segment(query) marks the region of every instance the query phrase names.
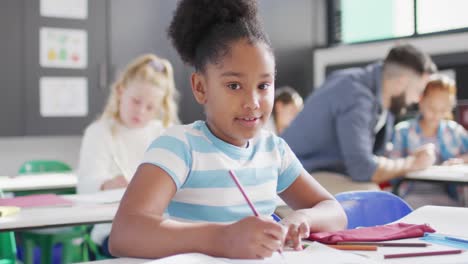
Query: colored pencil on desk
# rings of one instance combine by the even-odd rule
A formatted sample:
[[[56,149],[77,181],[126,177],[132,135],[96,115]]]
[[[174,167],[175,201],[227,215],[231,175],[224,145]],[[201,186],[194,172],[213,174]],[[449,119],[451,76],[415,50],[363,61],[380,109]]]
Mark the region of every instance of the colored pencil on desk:
[[[388,254],[384,255],[384,259],[395,258],[413,257],[424,256],[431,256],[442,255],[455,254],[459,254],[463,252],[463,250],[445,250],[441,251],[434,251],[420,252],[406,253]]]
[[[256,209],[251,201],[247,195],[243,187],[235,174],[233,170],[229,170],[229,173],[231,177],[235,183],[241,193],[249,206],[251,209],[254,215],[258,217],[259,215],[258,211]],[[284,256],[281,249],[279,249],[278,252],[282,257],[284,261]]]
[[[373,245],[326,245],[328,246],[336,249],[343,250],[354,250],[371,251],[377,251],[377,246]]]
[[[338,245],[372,245],[380,247],[425,247],[430,245],[432,244],[424,243],[414,243],[394,242],[337,242]]]

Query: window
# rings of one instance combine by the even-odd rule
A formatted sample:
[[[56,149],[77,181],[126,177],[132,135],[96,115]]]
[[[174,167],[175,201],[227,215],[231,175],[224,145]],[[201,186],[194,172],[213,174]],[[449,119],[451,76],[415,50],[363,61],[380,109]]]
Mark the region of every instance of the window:
[[[464,30],[468,29],[468,16],[465,14],[468,9],[468,1],[464,0],[376,0],[334,0],[328,2],[329,26],[329,44],[366,42],[373,41],[430,34],[463,29]]]
[[[348,43],[374,40],[387,39],[396,37],[409,36],[414,34],[414,23],[413,2],[406,0],[360,0],[358,5],[354,0],[341,0],[341,31],[342,42]]]
[[[464,0],[419,0],[417,3],[417,32],[420,34],[446,31],[468,27],[468,17],[466,13],[468,9],[468,1]]]

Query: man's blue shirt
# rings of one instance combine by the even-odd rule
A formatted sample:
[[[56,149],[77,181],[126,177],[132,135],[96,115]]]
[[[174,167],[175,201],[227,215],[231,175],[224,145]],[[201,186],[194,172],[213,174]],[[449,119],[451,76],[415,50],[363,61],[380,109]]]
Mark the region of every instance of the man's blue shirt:
[[[307,98],[303,110],[281,136],[282,136],[309,172],[320,171],[330,171],[349,175],[354,181],[370,181],[377,167],[375,155],[383,155],[386,143],[391,139],[391,133],[393,126],[393,115],[389,113],[387,117],[386,124],[378,133],[373,131],[383,110],[382,105],[381,85],[382,81],[382,63],[378,62],[363,68],[353,68],[334,72],[326,80],[323,85]]]

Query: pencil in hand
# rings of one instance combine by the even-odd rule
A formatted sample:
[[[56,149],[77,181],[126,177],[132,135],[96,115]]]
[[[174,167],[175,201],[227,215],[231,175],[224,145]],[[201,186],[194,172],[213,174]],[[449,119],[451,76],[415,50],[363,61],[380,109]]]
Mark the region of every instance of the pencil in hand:
[[[254,215],[258,217],[259,216],[260,216],[254,205],[249,198],[246,193],[243,187],[235,174],[233,170],[229,170],[229,173],[231,177],[235,183],[237,187],[243,196],[245,200],[251,209]],[[281,249],[279,249],[278,252],[285,261],[285,258],[283,254]]]

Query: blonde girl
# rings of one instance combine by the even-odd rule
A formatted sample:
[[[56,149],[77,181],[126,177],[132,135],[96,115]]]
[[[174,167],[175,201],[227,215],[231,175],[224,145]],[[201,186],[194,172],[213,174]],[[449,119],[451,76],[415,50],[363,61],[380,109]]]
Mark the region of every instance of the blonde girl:
[[[78,175],[78,193],[92,193],[105,190],[125,188],[133,175],[151,141],[158,136],[167,128],[173,124],[179,123],[176,100],[177,92],[174,84],[173,71],[171,64],[166,60],[151,54],[147,54],[137,58],[128,65],[112,86],[110,96],[102,114],[98,119],[86,128],[81,147]],[[110,232],[110,225],[98,225],[93,229],[92,238],[97,244],[102,244]],[[106,242],[103,247],[106,254]]]

